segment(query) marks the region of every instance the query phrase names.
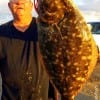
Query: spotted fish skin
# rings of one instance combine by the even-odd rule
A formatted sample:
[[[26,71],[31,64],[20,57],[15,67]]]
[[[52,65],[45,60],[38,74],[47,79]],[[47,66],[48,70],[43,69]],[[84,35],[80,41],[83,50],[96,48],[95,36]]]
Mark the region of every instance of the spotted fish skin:
[[[45,67],[51,79],[55,86],[61,94],[62,98],[62,100],[74,100],[74,98],[79,92],[84,84],[91,74],[96,64],[98,55],[97,48],[95,42],[89,29],[81,13],[77,7],[72,0],[39,0],[39,6],[38,10],[39,14],[38,20],[38,24],[39,40],[40,48]]]

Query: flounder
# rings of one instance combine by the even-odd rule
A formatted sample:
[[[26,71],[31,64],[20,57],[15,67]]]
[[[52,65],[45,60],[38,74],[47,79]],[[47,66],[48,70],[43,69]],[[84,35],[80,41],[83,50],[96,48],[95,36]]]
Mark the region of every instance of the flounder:
[[[62,100],[74,100],[74,98],[79,92],[84,84],[91,74],[96,64],[98,55],[97,48],[95,42],[91,33],[84,18],[76,4],[71,0],[38,0],[38,15],[39,13],[38,19],[38,23],[39,41],[40,49],[44,63],[46,69],[50,77],[50,78],[55,86],[61,94]]]

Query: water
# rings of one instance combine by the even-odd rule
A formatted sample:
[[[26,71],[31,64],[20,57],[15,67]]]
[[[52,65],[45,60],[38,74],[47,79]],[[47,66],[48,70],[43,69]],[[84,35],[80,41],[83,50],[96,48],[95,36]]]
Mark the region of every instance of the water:
[[[0,16],[0,24],[2,24],[12,19],[12,15],[8,13],[1,13]]]

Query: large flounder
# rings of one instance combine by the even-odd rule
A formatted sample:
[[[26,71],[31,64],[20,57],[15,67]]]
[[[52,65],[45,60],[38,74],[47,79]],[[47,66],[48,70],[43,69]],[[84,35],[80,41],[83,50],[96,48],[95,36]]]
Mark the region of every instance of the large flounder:
[[[45,66],[47,71],[50,76],[51,79],[55,86],[61,94],[62,96],[62,100],[74,100],[74,98],[80,90],[83,85],[90,75],[94,68],[96,64],[98,55],[96,46],[95,42],[87,25],[78,8],[74,3],[72,0],[38,0],[38,11],[39,15],[38,20],[38,24],[39,38],[40,48]]]

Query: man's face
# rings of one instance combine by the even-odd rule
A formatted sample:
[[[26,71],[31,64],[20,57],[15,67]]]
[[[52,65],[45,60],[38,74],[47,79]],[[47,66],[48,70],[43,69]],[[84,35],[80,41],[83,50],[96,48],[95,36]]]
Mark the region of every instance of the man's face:
[[[8,4],[11,11],[14,17],[19,17],[26,16],[26,17],[30,14],[32,13],[33,4],[32,4],[31,0],[10,0]]]

